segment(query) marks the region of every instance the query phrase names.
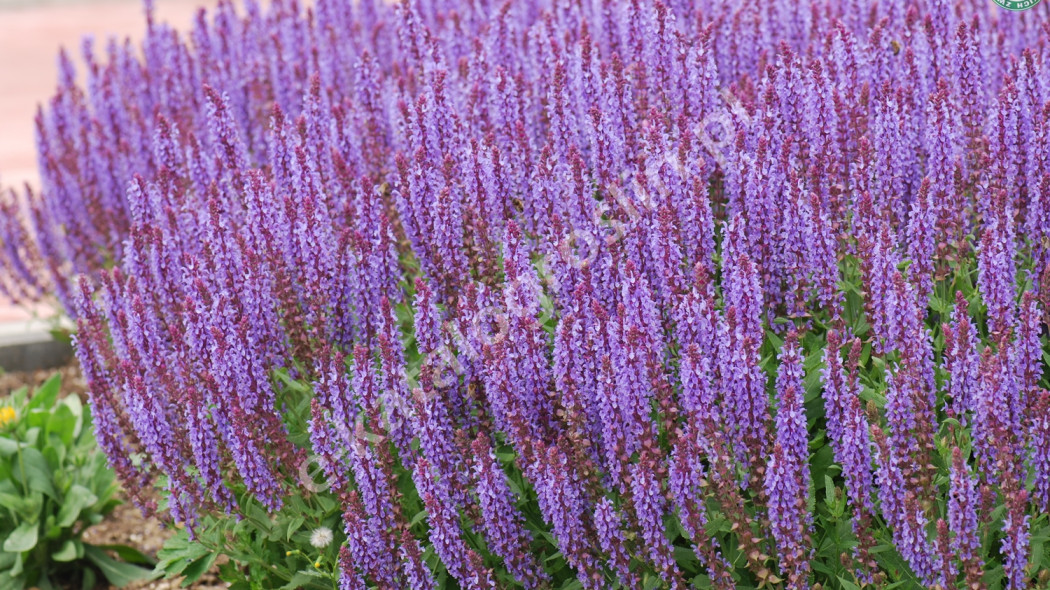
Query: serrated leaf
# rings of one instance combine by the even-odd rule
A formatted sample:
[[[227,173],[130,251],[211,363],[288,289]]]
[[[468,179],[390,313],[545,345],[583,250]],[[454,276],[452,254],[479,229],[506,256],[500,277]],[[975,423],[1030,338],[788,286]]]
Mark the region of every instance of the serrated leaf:
[[[196,581],[208,571],[214,563],[217,554],[213,552],[208,553],[189,564],[182,572],[184,579],[181,586],[186,587]]]

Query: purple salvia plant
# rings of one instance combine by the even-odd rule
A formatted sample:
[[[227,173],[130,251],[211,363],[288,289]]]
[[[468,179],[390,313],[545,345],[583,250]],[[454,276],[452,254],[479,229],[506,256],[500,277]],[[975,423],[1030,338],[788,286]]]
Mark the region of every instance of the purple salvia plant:
[[[340,551],[341,587],[436,588],[437,580],[422,555],[434,555],[463,587],[484,587],[511,576],[538,588],[551,575],[530,552],[561,553],[585,588],[640,585],[645,578],[680,587],[688,570],[663,527],[675,515],[714,587],[732,588],[741,574],[722,551],[738,544],[748,576],[773,585],[769,554],[775,552],[790,587],[824,580],[821,569],[809,569],[808,455],[801,354],[792,336],[777,360],[768,355],[767,332],[784,333],[783,316],[825,340],[822,426],[841,471],[856,544],[850,569],[859,583],[897,582],[872,556],[878,529],[888,523],[893,544],[925,586],[981,583],[982,564],[1000,560],[1011,588],[1040,581],[1025,568],[1049,494],[1043,328],[1050,312],[1047,28],[1047,2],[1016,16],[970,2],[780,1],[763,6],[672,0],[551,2],[317,0],[201,10],[186,35],[156,20],[149,6],[144,42],[83,43],[81,72],[69,53],[60,54],[57,91],[35,117],[41,187],[0,191],[0,294],[22,302],[55,296],[77,322],[76,351],[89,385],[98,439],[135,503],[152,513],[155,482],[167,482],[169,518],[193,527],[200,511],[235,511],[240,488],[277,510],[309,450],[294,446],[283,417],[289,397],[313,391],[308,444],[324,459],[349,539]],[[397,499],[403,470],[413,475],[432,525],[425,539]],[[954,428],[945,446],[972,444],[972,460],[937,461],[941,395]],[[485,549],[468,545],[464,522],[482,527]],[[513,466],[491,457],[496,440],[514,450]],[[886,413],[864,409],[888,381]],[[512,495],[504,468],[536,491]],[[1004,530],[987,532],[984,520],[999,509]],[[311,390],[273,386],[288,379],[315,384]],[[944,294],[962,290],[949,320]],[[964,271],[975,266],[980,305]],[[996,534],[990,556],[974,539]],[[735,532],[712,530],[718,512]],[[776,372],[775,421],[768,376]],[[945,321],[943,346],[930,324]]]

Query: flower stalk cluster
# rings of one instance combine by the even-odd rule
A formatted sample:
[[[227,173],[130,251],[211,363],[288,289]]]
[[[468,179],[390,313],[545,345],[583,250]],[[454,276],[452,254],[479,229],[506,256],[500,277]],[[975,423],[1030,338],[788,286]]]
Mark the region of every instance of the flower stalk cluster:
[[[234,482],[271,510],[281,507],[313,453],[342,509],[347,540],[340,553],[341,588],[434,588],[447,572],[462,588],[549,587],[566,574],[549,566],[562,562],[585,590],[652,583],[686,589],[701,574],[719,589],[749,585],[806,588],[829,572],[862,585],[888,581],[874,551],[888,539],[913,578],[927,588],[980,587],[984,569],[999,566],[1009,589],[1031,586],[1032,528],[1050,501],[1046,323],[1050,313],[1050,2],[1023,13],[991,12],[978,2],[854,0],[555,2],[322,0],[235,4],[224,0],[183,34],[149,17],[143,45],[84,43],[80,68],[63,52],[57,93],[36,117],[42,191],[5,191],[0,198],[0,291],[17,301],[55,295],[77,323],[77,353],[90,388],[99,442],[140,508],[155,512],[153,488],[163,481],[170,518],[192,528],[200,510],[239,511]],[[833,570],[815,567],[831,508],[816,503],[816,490],[844,499],[847,541]],[[312,395],[306,449],[294,440],[276,374],[305,385]]]

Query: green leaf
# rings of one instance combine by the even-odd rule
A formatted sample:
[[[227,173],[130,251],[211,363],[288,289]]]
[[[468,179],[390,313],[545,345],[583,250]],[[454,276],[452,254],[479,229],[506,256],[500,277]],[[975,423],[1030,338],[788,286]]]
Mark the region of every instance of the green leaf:
[[[3,543],[3,550],[6,552],[19,553],[33,549],[37,545],[39,530],[37,523],[25,522],[13,531]]]
[[[53,412],[45,428],[45,436],[49,438],[52,435],[56,435],[66,447],[72,444],[77,425],[77,418],[67,404],[60,404]]]
[[[48,464],[42,453],[35,448],[29,447],[22,450],[22,461],[24,466],[27,483],[30,490],[38,491],[56,500],[57,495],[52,482],[52,475]],[[21,468],[13,470],[17,478],[21,481]]]
[[[838,580],[844,590],[860,590],[860,587],[856,584],[850,581],[845,579],[840,576]]]
[[[24,573],[25,564],[22,553],[17,553],[15,562],[8,573],[12,576],[20,576]]]
[[[42,430],[47,427],[52,415],[50,409],[37,409],[35,410],[27,411],[25,415],[25,424],[28,428],[33,429]],[[27,439],[32,440],[28,436]]]
[[[0,456],[7,457],[13,456],[17,454],[19,443],[4,436],[0,436]]]
[[[162,548],[158,553],[159,562],[156,564],[155,571],[167,575],[178,575],[194,561],[208,553],[208,549],[201,544],[189,540],[187,533],[183,530],[167,540]]]
[[[49,333],[53,339],[57,342],[69,345],[73,344],[72,332],[69,329],[58,327],[49,330]]]
[[[410,527],[414,526],[421,522],[427,518],[427,514],[425,510],[421,510],[416,513],[410,521],[409,524]]]
[[[152,566],[156,564],[157,560],[130,546],[118,544],[109,544],[105,545],[97,545],[101,549],[114,552],[118,558],[128,563],[143,564]]]
[[[73,525],[77,520],[82,510],[97,503],[99,498],[88,489],[76,483],[66,495],[58,514],[57,525],[63,527],[68,527]]]
[[[197,580],[210,569],[218,554],[210,552],[199,558],[186,567],[182,572],[184,579],[181,586],[186,587]]]
[[[330,586],[331,583],[325,575],[312,570],[301,570],[293,574],[289,582],[285,585],[281,587],[281,590],[295,590],[308,587],[317,587],[318,582],[322,583],[327,582],[324,586]]]
[[[13,564],[5,571],[0,571],[0,588],[7,590],[15,590],[24,588],[28,585],[25,582],[23,573],[24,569],[22,554],[15,554],[15,558]]]
[[[286,533],[286,541],[291,539],[292,535],[296,532],[301,528],[305,521],[305,516],[299,515],[289,521],[287,526]]]
[[[61,387],[61,375],[57,373],[51,377],[39,388],[34,393],[27,406],[27,411],[51,408],[54,404]]]
[[[38,520],[40,510],[44,501],[43,495],[39,492],[32,492],[27,496],[22,496],[17,490],[8,490],[4,489],[0,494],[0,505],[13,511],[26,519]],[[0,490],[7,487],[0,485]]]
[[[52,553],[52,558],[56,561],[63,562],[67,562],[75,560],[83,556],[84,546],[79,540],[73,539],[67,539],[62,545],[60,549]]]
[[[149,579],[154,575],[152,570],[135,565],[116,561],[104,552],[101,548],[90,545],[85,545],[84,550],[86,558],[99,568],[110,584],[120,587],[126,586],[132,582]]]
[[[43,454],[48,465],[59,466],[55,471],[60,471],[65,464],[67,453],[67,447],[61,440],[58,435],[52,434],[49,438],[48,444],[43,448]],[[55,475],[66,476],[65,472],[60,472]],[[61,484],[57,486],[61,489]]]
[[[97,577],[94,570],[90,568],[83,568],[83,577],[81,586],[81,590],[91,590],[97,586]]]

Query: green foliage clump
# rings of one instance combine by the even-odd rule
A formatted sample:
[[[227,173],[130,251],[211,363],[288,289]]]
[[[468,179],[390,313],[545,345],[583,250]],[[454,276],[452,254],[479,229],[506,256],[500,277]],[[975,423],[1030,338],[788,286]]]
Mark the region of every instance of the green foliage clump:
[[[18,389],[8,399],[0,400],[0,540],[0,590],[36,587],[45,590],[74,581],[84,588],[92,588],[101,575],[112,584],[120,586],[149,575],[151,571],[134,563],[148,563],[148,558],[132,548],[124,546],[97,546],[82,541],[83,533],[91,526],[98,523],[122,502],[117,497],[118,485],[104,455],[98,448],[91,423],[91,411],[75,396],[59,397],[61,378],[55,375],[31,395],[27,388]]]

